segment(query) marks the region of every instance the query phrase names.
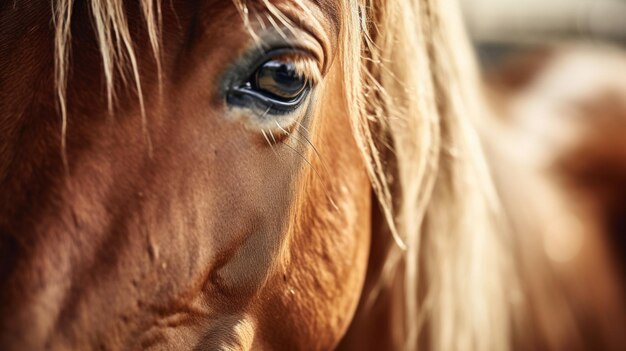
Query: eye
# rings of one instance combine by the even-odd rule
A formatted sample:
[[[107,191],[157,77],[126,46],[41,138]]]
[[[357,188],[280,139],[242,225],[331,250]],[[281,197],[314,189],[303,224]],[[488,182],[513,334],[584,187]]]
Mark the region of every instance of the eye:
[[[257,91],[266,95],[279,101],[288,102],[298,98],[303,93],[307,86],[306,80],[297,72],[295,64],[292,62],[278,59],[268,61],[261,65],[256,71],[254,75],[254,81],[252,87],[257,89]]]
[[[305,99],[313,87],[313,80],[302,72],[316,71],[310,67],[313,61],[308,57],[294,51],[282,49],[266,54],[254,64],[241,64],[246,67],[239,72],[248,72],[243,74],[235,72],[234,79],[227,85],[226,100],[229,105],[249,108],[261,115],[284,115],[289,114],[297,109],[304,103]]]

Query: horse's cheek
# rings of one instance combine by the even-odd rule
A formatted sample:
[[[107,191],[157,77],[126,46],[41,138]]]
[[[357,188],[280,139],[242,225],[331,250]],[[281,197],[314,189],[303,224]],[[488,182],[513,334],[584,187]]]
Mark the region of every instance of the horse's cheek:
[[[358,150],[352,137],[349,121],[344,103],[337,97],[338,81],[332,71],[328,78],[312,128],[315,134],[313,142],[320,156],[313,159],[312,167],[305,167],[300,177],[293,206],[288,245],[289,258],[287,264],[270,293],[271,297],[259,324],[263,329],[260,334],[273,345],[290,345],[298,349],[330,349],[336,345],[349,325],[360,297],[365,276],[371,235],[371,187]],[[322,172],[313,172],[314,167]]]

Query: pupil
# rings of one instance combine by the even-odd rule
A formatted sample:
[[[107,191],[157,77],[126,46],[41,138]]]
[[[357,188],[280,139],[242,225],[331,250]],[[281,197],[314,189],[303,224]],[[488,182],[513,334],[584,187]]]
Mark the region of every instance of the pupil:
[[[303,78],[297,75],[294,63],[275,60],[265,63],[257,72],[256,78],[257,88],[263,91],[267,92],[280,98],[289,99],[295,99],[304,89],[306,84]]]
[[[288,90],[292,90],[295,85],[296,89],[300,82],[298,78],[295,75],[295,69],[291,65],[283,64],[274,72],[274,78],[278,84],[287,87],[292,88]]]

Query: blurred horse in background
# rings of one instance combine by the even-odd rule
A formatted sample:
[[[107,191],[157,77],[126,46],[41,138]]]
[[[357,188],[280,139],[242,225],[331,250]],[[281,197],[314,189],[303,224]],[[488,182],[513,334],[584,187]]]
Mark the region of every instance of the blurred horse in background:
[[[496,183],[522,248],[526,246],[530,257],[542,253],[544,257],[534,259],[551,268],[560,288],[568,293],[561,298],[568,304],[567,312],[559,311],[565,305],[547,304],[538,315],[544,325],[551,324],[551,315],[567,313],[576,321],[577,334],[589,341],[588,348],[619,349],[626,345],[626,306],[625,302],[626,264],[626,137],[626,51],[606,45],[570,44],[566,45],[545,45],[508,54],[500,62],[486,67],[485,80],[489,100],[499,118],[486,132]],[[554,344],[558,349],[571,346]],[[537,233],[529,238],[523,233]]]

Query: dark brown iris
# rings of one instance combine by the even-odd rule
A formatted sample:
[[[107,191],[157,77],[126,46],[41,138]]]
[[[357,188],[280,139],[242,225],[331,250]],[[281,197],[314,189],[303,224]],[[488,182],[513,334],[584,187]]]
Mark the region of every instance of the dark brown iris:
[[[297,73],[296,68],[293,62],[278,60],[269,60],[257,69],[255,76],[256,89],[264,91],[282,100],[290,101],[297,98],[306,88],[306,80]]]

